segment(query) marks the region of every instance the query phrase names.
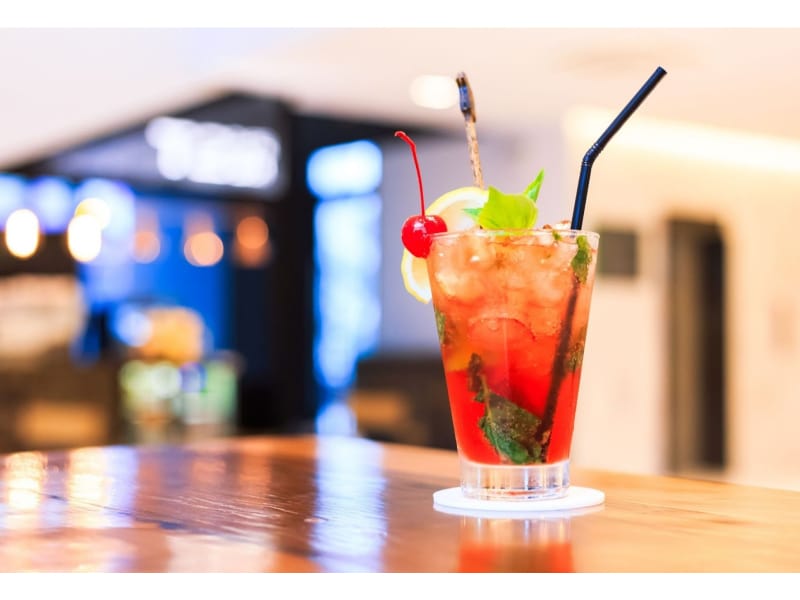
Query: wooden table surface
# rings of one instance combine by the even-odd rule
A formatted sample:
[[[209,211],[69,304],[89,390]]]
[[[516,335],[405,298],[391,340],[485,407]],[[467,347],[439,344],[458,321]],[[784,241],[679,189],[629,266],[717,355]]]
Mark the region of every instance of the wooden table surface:
[[[604,490],[606,504],[587,514],[518,519],[465,517],[440,512],[433,508],[432,492],[457,485],[458,467],[455,452],[380,443],[354,438],[318,438],[310,435],[225,439],[179,446],[86,448],[52,453],[25,452],[0,457],[0,572],[36,571],[167,572],[511,572],[515,571],[606,572],[800,572],[800,493],[672,478],[573,470],[573,484]]]

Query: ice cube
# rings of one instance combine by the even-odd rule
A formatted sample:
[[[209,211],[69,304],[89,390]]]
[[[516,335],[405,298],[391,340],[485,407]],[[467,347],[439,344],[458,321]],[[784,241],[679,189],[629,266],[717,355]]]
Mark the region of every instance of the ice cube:
[[[438,286],[442,293],[450,299],[456,299],[462,302],[471,302],[483,295],[487,288],[487,274],[492,268],[495,262],[494,253],[483,237],[462,237],[443,241],[437,244],[433,250],[429,262],[429,267],[433,275],[434,285]]]

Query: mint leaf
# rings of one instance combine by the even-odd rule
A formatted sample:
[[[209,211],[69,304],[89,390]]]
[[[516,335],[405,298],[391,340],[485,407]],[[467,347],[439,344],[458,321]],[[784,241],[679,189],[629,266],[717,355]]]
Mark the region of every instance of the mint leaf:
[[[525,190],[524,195],[536,202],[538,197],[539,193],[543,180],[544,174],[544,170],[540,170],[540,171],[535,179]]]
[[[536,203],[545,173],[541,170],[534,181],[530,183],[523,194],[506,194],[493,187],[489,186],[487,199],[482,208],[473,208],[463,209],[481,228],[490,230],[507,229],[531,229],[535,224],[538,213],[538,209]]]
[[[448,343],[448,337],[446,327],[446,320],[445,315],[438,310],[434,309],[436,325],[437,334],[441,345],[444,345]]]
[[[468,366],[468,378],[467,385],[469,390],[476,393],[474,400],[477,402],[483,402],[488,386],[482,373],[482,360],[478,354],[472,353]]]
[[[489,393],[488,397],[485,402],[485,412],[479,421],[479,426],[488,440],[500,454],[506,457],[516,464],[542,462],[542,448],[535,438],[536,431],[540,423],[540,419],[526,410],[521,408],[509,400],[495,393]]]
[[[578,335],[577,340],[568,350],[565,362],[566,372],[574,372],[581,367],[584,353],[585,344],[586,328],[584,327]]]
[[[577,237],[576,241],[578,248],[575,255],[571,261],[571,265],[576,277],[580,283],[586,283],[588,276],[588,271],[592,258],[592,251],[586,236],[582,235]]]
[[[538,210],[534,201],[524,194],[505,194],[493,187],[489,187],[487,200],[478,216],[477,221],[482,228],[491,230],[506,229],[527,229],[532,227],[536,220]]]
[[[542,447],[534,437],[541,421],[538,417],[502,396],[491,391],[482,372],[482,361],[479,355],[472,353],[468,368],[468,388],[477,394],[473,400],[485,404],[484,415],[478,420],[478,425],[491,445],[495,448],[497,452],[516,464],[544,462]]]

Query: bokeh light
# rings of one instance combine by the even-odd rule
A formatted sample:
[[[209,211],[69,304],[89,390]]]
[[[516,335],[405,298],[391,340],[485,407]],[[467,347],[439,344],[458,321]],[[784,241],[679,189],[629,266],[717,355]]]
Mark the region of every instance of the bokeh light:
[[[410,97],[415,104],[422,107],[438,110],[442,110],[454,107],[457,103],[459,98],[458,89],[455,80],[451,76],[433,75],[422,75],[413,80],[409,90]]]
[[[157,232],[149,230],[139,230],[135,232],[133,242],[133,257],[138,263],[146,264],[154,262],[160,254],[161,250],[161,243],[160,238]]]
[[[261,218],[257,216],[249,216],[242,219],[238,224],[236,230],[236,239],[239,244],[248,249],[255,249],[263,247],[267,242],[269,238],[269,230],[265,221]]]
[[[188,262],[194,266],[203,267],[213,266],[221,260],[224,254],[224,249],[222,241],[217,234],[211,231],[203,231],[190,235],[186,241],[184,247],[184,253]]]
[[[30,209],[19,209],[12,212],[9,216],[6,222],[5,239],[6,245],[10,253],[17,258],[29,258],[35,253],[39,245],[40,231],[38,218]]]
[[[107,201],[101,198],[95,197],[90,197],[81,201],[75,209],[75,216],[89,215],[94,217],[99,224],[101,230],[107,228],[111,220],[111,211]]]
[[[102,247],[102,226],[100,221],[94,216],[90,214],[82,214],[74,217],[70,222],[67,231],[67,243],[69,251],[73,258],[79,262],[86,263],[90,262],[98,256]]]
[[[235,234],[234,257],[239,265],[251,268],[259,267],[265,264],[271,255],[270,233],[268,225],[262,217],[251,215],[241,219],[237,225]]]

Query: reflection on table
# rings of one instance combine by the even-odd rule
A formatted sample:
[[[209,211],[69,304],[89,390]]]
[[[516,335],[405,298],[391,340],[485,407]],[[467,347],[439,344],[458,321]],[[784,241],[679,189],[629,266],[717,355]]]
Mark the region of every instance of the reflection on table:
[[[96,447],[59,452],[23,452],[0,457],[0,571],[465,572],[689,572],[800,571],[796,542],[800,537],[800,493],[681,479],[574,470],[574,482],[606,492],[605,505],[587,512],[508,519],[444,513],[433,508],[432,493],[457,484],[458,464],[455,452],[340,437],[280,436],[230,438],[177,445]]]

